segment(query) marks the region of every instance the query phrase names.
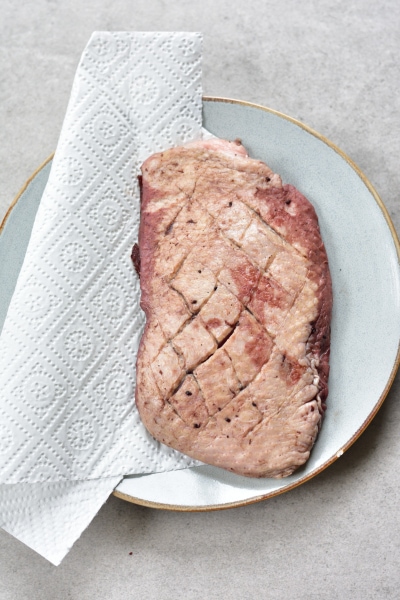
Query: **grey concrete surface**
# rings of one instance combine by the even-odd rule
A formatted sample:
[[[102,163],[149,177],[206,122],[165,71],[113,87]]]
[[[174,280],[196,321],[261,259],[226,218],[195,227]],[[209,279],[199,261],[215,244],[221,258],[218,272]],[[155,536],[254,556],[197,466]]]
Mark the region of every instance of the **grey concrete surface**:
[[[397,0],[318,0],[190,1],[130,0],[20,0],[0,0],[0,219],[25,180],[55,148],[79,57],[93,30],[194,30],[204,32],[204,94],[254,101],[296,117],[326,136],[346,152],[368,176],[386,205],[398,231],[400,227],[399,111],[400,107],[400,5]],[[0,600],[83,600],[139,598],[152,600],[269,598],[274,599],[395,599],[400,597],[400,517],[399,506],[400,464],[400,381],[398,376],[381,410],[369,428],[345,455],[317,478],[288,493],[256,505],[211,513],[175,513],[134,506],[112,497],[57,569],[0,529]]]

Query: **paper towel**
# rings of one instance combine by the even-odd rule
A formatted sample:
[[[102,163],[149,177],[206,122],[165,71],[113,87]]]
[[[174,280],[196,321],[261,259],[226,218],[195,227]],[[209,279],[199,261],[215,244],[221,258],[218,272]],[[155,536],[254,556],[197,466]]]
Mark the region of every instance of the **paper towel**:
[[[93,34],[79,64],[50,176],[38,211],[27,253],[0,339],[0,484],[0,524],[57,564],[124,474],[179,469],[197,463],[154,441],[143,428],[134,406],[135,357],[144,321],[139,305],[139,285],[130,260],[131,247],[137,238],[139,219],[139,192],[136,178],[141,163],[153,152],[201,137],[201,35],[194,33],[118,33],[100,32]],[[38,536],[37,523],[51,515],[51,522],[68,524],[72,495],[77,517],[74,531],[63,544],[61,535],[47,541]],[[32,485],[39,503],[21,497],[21,485]],[[79,502],[88,493],[92,501]],[[55,521],[54,504],[59,514]]]
[[[0,485],[0,527],[34,550],[55,565],[59,565],[62,560],[72,547],[75,542],[93,519],[114,488],[118,485],[120,477],[83,481],[4,485]]]
[[[139,219],[139,194],[136,176],[144,159],[154,152],[201,136],[201,39],[198,34],[166,33],[99,33],[93,35],[84,53],[76,74],[71,97],[49,179],[37,215],[27,253],[0,339],[1,445],[0,483],[14,483],[107,477],[129,473],[141,473],[188,464],[187,459],[153,441],[142,425],[134,409],[135,357],[144,322],[139,306],[139,283],[130,258],[132,245],[137,239]]]

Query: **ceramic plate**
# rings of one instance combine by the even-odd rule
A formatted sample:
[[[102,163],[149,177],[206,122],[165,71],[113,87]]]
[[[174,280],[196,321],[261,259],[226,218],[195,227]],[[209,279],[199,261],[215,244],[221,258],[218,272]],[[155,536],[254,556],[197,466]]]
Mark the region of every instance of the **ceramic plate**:
[[[208,466],[152,475],[126,477],[117,488],[116,495],[135,503],[179,510],[207,510],[245,504],[267,498],[295,487],[317,474],[342,455],[368,425],[381,405],[393,380],[399,363],[400,305],[399,242],[385,207],[366,178],[348,157],[320,135],[293,119],[269,109],[239,101],[205,98],[204,103],[204,126],[216,136],[231,139],[240,138],[251,156],[261,159],[282,176],[284,183],[292,183],[313,203],[319,216],[321,231],[328,253],[333,282],[334,302],[332,325],[331,370],[329,388],[328,407],[321,432],[307,464],[293,475],[283,480],[254,480],[242,477]],[[51,163],[49,159],[33,176],[25,187],[7,218],[0,237],[0,328],[23,260],[37,206],[47,180]]]

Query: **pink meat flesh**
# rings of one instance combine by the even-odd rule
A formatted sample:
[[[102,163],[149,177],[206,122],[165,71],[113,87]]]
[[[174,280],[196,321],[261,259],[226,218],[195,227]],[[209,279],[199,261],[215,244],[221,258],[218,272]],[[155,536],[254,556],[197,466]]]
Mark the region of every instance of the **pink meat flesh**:
[[[139,247],[133,254],[136,270],[140,269],[141,305],[146,315],[146,325],[138,353],[136,401],[140,415],[148,431],[159,441],[201,461],[248,477],[287,477],[307,461],[321,425],[328,389],[332,289],[326,252],[320,234],[316,213],[309,201],[291,185],[283,186],[280,177],[261,161],[250,159],[241,143],[221,140],[209,140],[190,144],[153,155],[142,166],[142,193]]]

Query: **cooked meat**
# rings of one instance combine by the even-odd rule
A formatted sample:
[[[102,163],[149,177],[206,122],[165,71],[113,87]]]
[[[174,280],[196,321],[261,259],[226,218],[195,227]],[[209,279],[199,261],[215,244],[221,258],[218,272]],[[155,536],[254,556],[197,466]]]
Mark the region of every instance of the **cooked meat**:
[[[313,206],[294,187],[282,184],[280,177],[262,162],[249,158],[241,143],[210,139],[152,155],[142,166],[142,193],[139,244],[140,251],[141,305],[146,315],[146,325],[138,353],[136,403],[145,426],[156,439],[196,459],[243,475],[257,477],[285,477],[306,462],[318,433],[325,408],[329,368],[330,324],[332,300],[331,282],[326,254]],[[135,251],[135,266],[140,263]]]

